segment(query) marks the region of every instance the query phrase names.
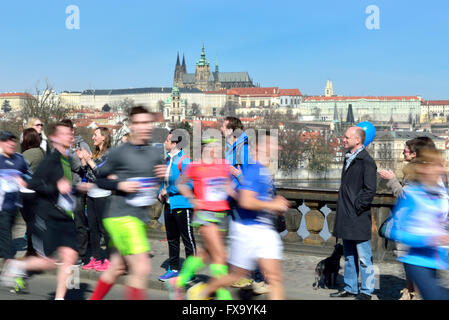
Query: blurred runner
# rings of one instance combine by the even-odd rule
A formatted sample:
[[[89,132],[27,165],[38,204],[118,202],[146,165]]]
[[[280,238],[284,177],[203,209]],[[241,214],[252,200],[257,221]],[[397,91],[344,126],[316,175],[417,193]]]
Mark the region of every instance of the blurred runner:
[[[289,203],[286,199],[280,196],[275,196],[275,188],[272,174],[268,168],[270,164],[270,155],[272,151],[277,152],[277,143],[271,139],[267,130],[265,141],[259,142],[256,148],[252,148],[257,154],[257,163],[249,164],[244,172],[243,180],[239,188],[238,201],[238,207],[230,224],[229,238],[230,242],[230,255],[228,261],[231,266],[230,275],[211,281],[199,296],[207,296],[217,288],[231,285],[254,269],[259,265],[270,286],[268,294],[270,299],[285,299],[282,270],[282,242],[280,236],[276,230],[274,224],[276,216],[287,211]]]
[[[415,158],[420,155],[421,150],[423,150],[431,148],[436,149],[435,145],[431,139],[426,137],[419,137],[407,141],[403,151],[404,161],[408,163],[403,167],[403,178],[401,183],[392,170],[379,170],[379,175],[384,179],[388,181],[387,185],[392,191],[393,194],[397,199],[403,195],[403,188],[407,187],[410,184],[414,183],[413,171]],[[406,288],[400,291],[401,295],[400,300],[423,300],[418,290],[406,275]],[[396,249],[394,252],[399,257],[407,252],[409,247],[399,242],[395,242]],[[442,179],[440,184],[444,187]],[[385,245],[387,247],[387,241]]]
[[[227,212],[230,208],[227,199],[228,195],[236,196],[232,188],[229,165],[221,156],[221,144],[217,139],[202,140],[202,161],[198,163],[191,163],[178,182],[178,191],[192,203],[195,211],[192,226],[197,227],[205,242],[206,251],[198,246],[196,256],[189,256],[184,263],[179,276],[166,282],[171,298],[177,300],[183,299],[185,286],[200,269],[204,267],[206,262],[210,260],[210,271],[213,278],[219,278],[228,274],[228,267],[226,263],[226,254],[221,232],[225,231],[226,225]],[[219,300],[232,300],[230,293],[227,289],[217,287],[214,291]],[[200,291],[192,288],[188,297],[190,300],[208,299],[208,296],[200,297],[195,295]],[[193,181],[193,192],[187,184],[190,180]]]
[[[249,146],[249,139],[247,135],[244,131],[244,126],[239,118],[228,116],[225,119],[220,129],[225,138],[225,158],[231,165],[231,172],[233,176],[233,185],[235,191],[240,187],[239,179],[247,167],[248,163],[256,163],[251,157]],[[235,283],[231,285],[231,287],[242,288],[248,288],[252,284],[253,293],[258,294],[269,293],[269,287],[264,278],[258,266],[254,271],[252,279],[244,277]],[[231,217],[233,217],[234,213],[237,209],[237,202],[232,199],[227,199],[230,201],[231,211]]]
[[[99,170],[96,183],[99,188],[116,191],[111,197],[110,206],[103,221],[106,230],[109,234],[111,241],[110,267],[102,274],[92,295],[90,300],[102,300],[115,283],[119,276],[125,273],[127,266],[128,270],[125,289],[125,298],[131,300],[146,300],[147,279],[151,271],[151,261],[149,255],[150,248],[146,232],[145,224],[148,220],[148,209],[156,200],[160,179],[164,177],[166,168],[162,152],[158,152],[156,148],[148,144],[151,138],[153,117],[145,107],[137,106],[130,110],[130,119],[131,137],[129,141],[110,151],[107,162]]]
[[[25,272],[47,270],[56,268],[59,260],[59,267],[57,275],[57,284],[55,300],[63,300],[67,290],[67,282],[73,271],[73,266],[77,259],[77,235],[74,220],[74,214],[75,200],[73,196],[71,170],[68,155],[74,138],[70,127],[63,123],[57,123],[51,127],[51,131],[49,136],[54,148],[39,165],[27,187],[36,192],[37,199],[36,214],[32,231],[33,246],[39,256],[31,256],[22,261],[14,260],[7,260],[1,278],[4,285],[22,288],[24,284],[16,281],[27,274]],[[59,259],[51,258],[56,251]]]
[[[17,137],[12,133],[8,131],[2,131],[0,134],[0,147],[2,151],[0,155],[0,256],[6,260],[14,258],[15,252],[12,239],[12,229],[16,215],[19,200],[19,190],[28,185],[25,181],[31,178],[31,171],[24,157],[20,154],[15,152],[17,144]]]
[[[449,229],[447,191],[441,184],[441,177],[445,172],[443,157],[439,151],[435,149],[421,150],[421,154],[415,159],[413,166],[413,172],[416,182],[403,189],[403,196],[399,198],[398,202],[393,210],[393,224],[388,237],[393,240],[404,244],[410,247],[406,253],[397,259],[403,263],[407,277],[417,286],[424,300],[449,300],[448,290],[440,286],[436,271],[449,269]]]

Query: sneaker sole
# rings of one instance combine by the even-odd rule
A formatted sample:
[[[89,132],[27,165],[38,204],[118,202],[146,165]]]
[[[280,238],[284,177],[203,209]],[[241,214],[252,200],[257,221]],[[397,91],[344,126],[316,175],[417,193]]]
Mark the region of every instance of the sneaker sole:
[[[200,282],[188,289],[186,294],[187,300],[198,301],[208,300],[212,300],[214,298],[210,296],[205,298],[205,299],[200,300],[198,299],[193,299],[198,297],[195,297],[195,291],[202,291],[207,285],[207,283],[201,282]]]

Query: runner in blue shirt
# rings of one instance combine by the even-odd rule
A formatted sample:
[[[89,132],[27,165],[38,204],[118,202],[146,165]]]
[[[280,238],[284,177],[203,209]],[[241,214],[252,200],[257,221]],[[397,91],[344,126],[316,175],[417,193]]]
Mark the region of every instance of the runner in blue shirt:
[[[31,172],[23,156],[15,151],[17,143],[17,139],[15,135],[7,130],[0,133],[0,147],[2,151],[0,155],[0,256],[6,259],[14,258],[14,251],[12,239],[12,228],[17,211],[17,207],[19,202],[18,193],[20,187],[26,187],[26,180],[31,178]]]
[[[272,176],[268,168],[271,151],[277,150],[277,146],[271,144],[268,134],[265,140],[267,153],[263,154],[258,152],[259,148],[253,148],[257,154],[258,161],[254,164],[249,164],[243,174],[242,183],[238,190],[239,196],[237,214],[231,222],[229,228],[230,252],[228,262],[231,266],[231,271],[228,276],[214,280],[202,293],[205,297],[220,287],[230,285],[254,270],[258,264],[270,285],[269,299],[284,299],[284,292],[281,260],[282,256],[282,242],[279,234],[275,229],[273,221],[275,216],[288,210],[289,202],[281,196],[275,196],[275,190]]]

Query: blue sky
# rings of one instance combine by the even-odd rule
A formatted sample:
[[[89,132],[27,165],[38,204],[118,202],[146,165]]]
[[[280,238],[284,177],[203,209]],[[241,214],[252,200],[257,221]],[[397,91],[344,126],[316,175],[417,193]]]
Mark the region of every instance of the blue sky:
[[[327,79],[333,80],[335,93],[339,95],[420,95],[427,99],[449,99],[449,1],[357,0],[330,1],[326,0],[306,1],[261,0],[257,1],[235,0],[183,0],[159,1],[135,0],[17,0],[2,2],[0,12],[0,92],[32,90],[38,80],[42,84],[47,78],[57,91],[72,90],[160,86],[172,86],[177,51],[185,54],[188,72],[193,72],[203,44],[213,69],[217,59],[222,72],[247,71],[255,82],[263,86],[278,86],[282,88],[297,88],[307,95],[323,94]],[[367,30],[365,22],[369,15],[364,11],[368,5],[376,5],[380,11],[380,30]],[[66,8],[70,5],[77,5],[80,11],[80,30],[66,29]]]

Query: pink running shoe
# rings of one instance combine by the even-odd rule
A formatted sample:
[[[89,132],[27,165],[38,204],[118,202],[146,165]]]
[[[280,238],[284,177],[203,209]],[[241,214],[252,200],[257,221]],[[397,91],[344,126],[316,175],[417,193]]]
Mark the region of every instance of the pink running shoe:
[[[85,265],[81,268],[84,270],[90,270],[95,269],[95,265],[98,263],[102,264],[101,263],[101,261],[97,261],[96,259],[92,257],[87,265]]]
[[[99,272],[103,272],[107,270],[109,268],[110,264],[109,260],[107,259],[106,258],[103,262],[103,264],[101,261],[97,261],[97,262],[94,269]]]
[[[174,277],[169,279],[165,282],[165,283],[169,293],[169,298],[172,300],[184,300],[184,288],[180,288],[176,286],[176,283],[178,279],[178,277]]]

